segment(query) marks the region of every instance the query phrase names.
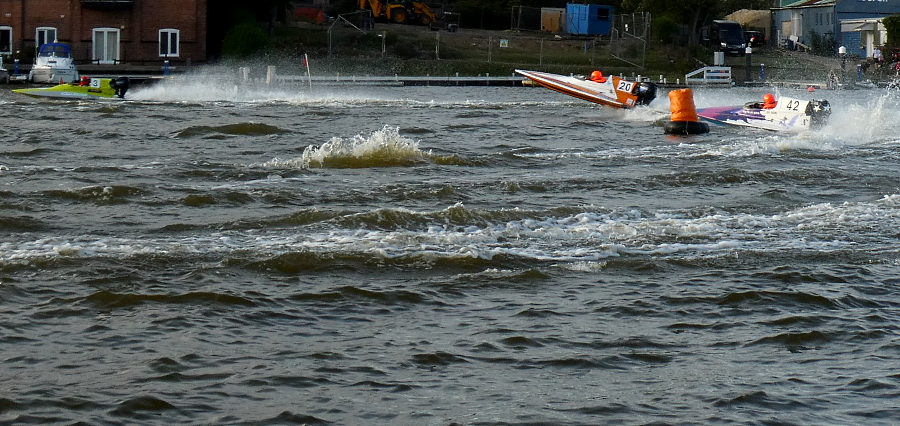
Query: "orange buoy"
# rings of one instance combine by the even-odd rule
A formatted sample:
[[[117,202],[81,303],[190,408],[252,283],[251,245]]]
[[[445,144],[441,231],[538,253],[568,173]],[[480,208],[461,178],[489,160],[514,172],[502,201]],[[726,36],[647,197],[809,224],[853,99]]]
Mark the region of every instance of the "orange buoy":
[[[669,95],[671,115],[671,120],[665,123],[664,128],[665,133],[670,134],[693,134],[706,133],[710,130],[708,124],[704,122],[700,122],[696,110],[691,89],[680,89],[670,91]]]
[[[692,89],[671,90],[668,95],[670,100],[671,120],[674,121],[697,121],[699,120],[693,100]]]

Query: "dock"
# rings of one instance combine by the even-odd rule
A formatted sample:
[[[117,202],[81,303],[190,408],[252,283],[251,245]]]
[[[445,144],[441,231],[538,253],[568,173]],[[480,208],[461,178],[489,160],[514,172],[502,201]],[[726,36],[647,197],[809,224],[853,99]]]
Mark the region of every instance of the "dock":
[[[523,86],[524,77],[520,76],[401,76],[370,76],[342,75],[338,74],[333,76],[276,76],[275,81],[281,84],[311,84],[315,86],[332,85],[369,85],[392,86]]]
[[[358,75],[337,73],[333,75],[280,75],[274,65],[262,68],[256,67],[251,74],[249,67],[239,67],[233,75],[237,81],[257,85],[302,86],[322,87],[333,86],[392,86],[396,87],[439,86],[532,87],[533,83],[525,77],[517,74],[464,76],[458,74],[445,76],[430,75],[420,76],[410,76]],[[639,79],[652,82],[665,89],[673,89],[689,87],[726,88],[735,86],[762,87],[813,88],[817,90],[830,88],[826,82],[818,81],[781,81],[770,79],[757,79],[746,81],[738,81],[729,73],[725,73],[724,78],[712,79],[704,74],[704,78],[694,81],[689,78],[685,80],[667,81],[661,75],[659,80],[645,76],[632,76],[631,79]],[[121,76],[128,76],[134,86],[156,83],[171,78],[189,76],[194,69],[190,67],[173,67],[167,70],[157,66],[106,66],[84,65],[79,67],[79,72],[83,75],[100,78],[115,78]],[[22,66],[20,77],[26,75],[29,65]],[[24,82],[9,75],[7,82]],[[629,80],[629,76],[619,76]]]

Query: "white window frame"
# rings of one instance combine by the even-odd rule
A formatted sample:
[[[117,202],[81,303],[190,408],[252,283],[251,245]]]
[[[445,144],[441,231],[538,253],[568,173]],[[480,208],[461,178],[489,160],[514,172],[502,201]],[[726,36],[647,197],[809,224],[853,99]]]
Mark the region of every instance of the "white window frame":
[[[180,30],[171,28],[159,29],[159,57],[179,57],[180,53]],[[168,49],[164,49],[164,47],[168,47]],[[174,37],[174,43],[172,42]]]
[[[120,61],[121,30],[117,28],[100,27],[92,29],[92,60],[97,63],[102,64],[114,64]],[[116,43],[110,46],[108,38],[110,34],[115,34],[116,38]],[[116,48],[114,54],[109,54],[108,49],[112,47]],[[102,49],[98,49],[98,42],[102,43]],[[102,40],[98,38],[98,34],[103,34]],[[98,54],[98,51],[102,51],[103,55]]]
[[[6,32],[9,41],[8,50],[0,50],[0,54],[13,54],[13,28],[10,26],[0,26],[0,32]]]
[[[39,49],[41,45],[48,43],[53,43],[58,41],[58,31],[56,27],[37,27],[35,34],[35,43],[37,48]],[[41,44],[41,38],[44,38],[44,42]],[[52,38],[49,37],[51,32],[52,32]]]

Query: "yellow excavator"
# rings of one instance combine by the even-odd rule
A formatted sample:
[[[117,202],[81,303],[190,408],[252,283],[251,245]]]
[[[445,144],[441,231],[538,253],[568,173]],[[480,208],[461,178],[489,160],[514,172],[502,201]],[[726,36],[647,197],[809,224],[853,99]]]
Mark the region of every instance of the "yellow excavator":
[[[422,25],[429,25],[434,21],[438,20],[438,16],[423,2],[395,0],[358,0],[358,5],[360,9],[366,9],[371,10],[372,14],[375,19],[382,19],[399,24],[408,23],[418,23]]]

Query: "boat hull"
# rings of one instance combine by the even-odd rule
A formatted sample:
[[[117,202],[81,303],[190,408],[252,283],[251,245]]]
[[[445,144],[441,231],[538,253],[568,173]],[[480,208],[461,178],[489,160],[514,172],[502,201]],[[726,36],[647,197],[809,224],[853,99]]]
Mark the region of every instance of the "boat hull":
[[[820,127],[825,124],[830,113],[830,106],[827,101],[823,100],[806,101],[789,98],[781,98],[774,109],[763,109],[749,105],[739,106],[725,106],[697,109],[698,116],[704,120],[718,124],[748,127],[780,132],[796,133]]]
[[[606,82],[597,82],[573,76],[567,76],[549,73],[516,69],[516,72],[528,78],[536,84],[569,96],[614,108],[631,108],[641,105],[648,104],[655,98],[656,86],[651,83],[641,83],[633,82],[614,76],[607,77]]]
[[[30,71],[29,80],[35,83],[46,83],[55,84],[61,82],[68,83],[73,82],[78,80],[78,72],[73,68],[34,68]]]

